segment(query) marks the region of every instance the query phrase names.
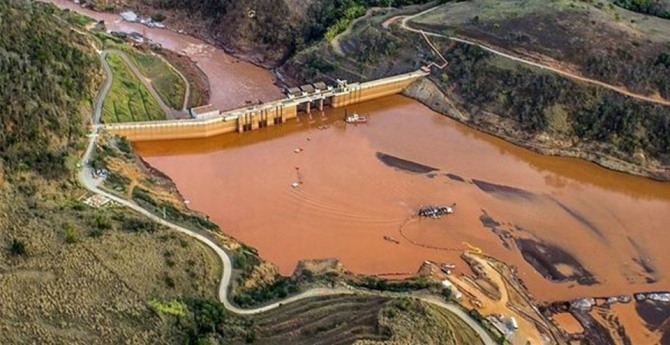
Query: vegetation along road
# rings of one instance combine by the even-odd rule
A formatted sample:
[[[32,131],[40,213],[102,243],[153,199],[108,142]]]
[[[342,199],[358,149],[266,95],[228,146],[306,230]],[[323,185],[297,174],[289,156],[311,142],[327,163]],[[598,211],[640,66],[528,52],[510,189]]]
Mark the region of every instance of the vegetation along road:
[[[384,27],[388,27],[393,22],[398,19],[402,18],[401,27],[405,30],[430,36],[439,37],[466,44],[476,46],[491,53],[528,65],[543,69],[577,80],[606,88],[627,96],[641,100],[666,106],[670,106],[670,100],[654,98],[630,92],[624,88],[616,86],[566,71],[552,67],[518,57],[475,42],[455,37],[422,30],[411,27],[408,22],[416,18],[433,11],[444,5],[439,5],[410,16],[403,15],[392,18],[384,22]]]
[[[122,58],[126,64],[130,69],[134,75],[138,78],[147,89],[151,95],[156,101],[164,113],[171,119],[183,117],[181,110],[177,110],[173,109],[167,105],[154,88],[151,82],[140,72],[138,68],[128,56],[122,51],[113,49],[103,51],[103,59],[105,59],[108,54],[115,54]],[[186,83],[186,89],[188,93],[188,83]],[[185,99],[188,99],[188,94],[187,94]],[[182,79],[185,78],[179,74]],[[106,60],[104,65],[107,65]]]
[[[380,293],[343,287],[337,288],[317,288],[308,290],[302,293],[262,307],[251,309],[242,309],[232,304],[228,298],[228,291],[232,277],[233,265],[230,257],[223,249],[208,238],[195,232],[169,222],[157,216],[133,202],[118,197],[99,188],[100,181],[93,178],[91,167],[87,164],[95,149],[97,138],[102,127],[99,122],[102,111],[103,100],[107,93],[112,76],[111,70],[106,65],[105,54],[108,52],[101,52],[101,59],[106,75],[106,80],[96,99],[92,117],[95,121],[92,127],[87,148],[81,160],[81,167],[78,173],[78,178],[85,188],[94,193],[105,197],[123,206],[133,210],[164,226],[189,236],[203,243],[213,250],[220,259],[223,265],[223,270],[218,293],[219,299],[226,309],[234,313],[247,315],[260,313],[274,309],[283,305],[309,298],[315,297],[348,294],[360,294],[377,295],[394,297],[407,296],[407,294],[395,293]],[[457,306],[443,301],[436,297],[422,296],[420,300],[444,308],[458,316],[474,330],[486,345],[493,345],[495,344],[484,328]]]

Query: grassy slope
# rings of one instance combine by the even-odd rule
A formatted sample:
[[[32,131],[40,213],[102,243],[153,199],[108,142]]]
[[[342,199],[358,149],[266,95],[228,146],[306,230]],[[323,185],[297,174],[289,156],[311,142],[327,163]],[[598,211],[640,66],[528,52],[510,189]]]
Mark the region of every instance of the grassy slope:
[[[137,53],[130,55],[142,74],[151,80],[151,83],[156,91],[167,105],[174,109],[180,110],[183,106],[185,87],[184,82],[163,60],[158,57],[150,55]]]
[[[123,51],[128,55],[132,57],[139,56],[147,56],[155,54],[160,54],[164,58],[184,75],[189,83],[190,87],[190,91],[188,107],[195,107],[208,104],[210,91],[208,77],[200,69],[195,62],[185,55],[166,49],[146,45],[138,46],[133,42],[132,44],[120,38],[112,36],[102,31],[94,30],[93,32],[100,43],[106,49],[115,49]],[[176,82],[176,86],[173,90],[171,85],[167,85],[162,92],[168,94],[175,93],[183,102],[184,88],[183,81],[180,77]],[[170,71],[169,73],[162,73],[160,77],[163,83],[170,84],[170,80],[179,77]],[[140,62],[134,59],[140,70]],[[161,60],[161,68],[167,68]],[[179,110],[184,103],[180,103]],[[157,90],[160,96],[161,91]],[[154,62],[154,57],[150,62]],[[155,88],[159,86],[154,85]]]
[[[121,57],[112,53],[106,57],[114,76],[112,86],[104,102],[102,118],[105,123],[120,122],[148,121],[165,119],[165,115],[146,88],[136,77]]]

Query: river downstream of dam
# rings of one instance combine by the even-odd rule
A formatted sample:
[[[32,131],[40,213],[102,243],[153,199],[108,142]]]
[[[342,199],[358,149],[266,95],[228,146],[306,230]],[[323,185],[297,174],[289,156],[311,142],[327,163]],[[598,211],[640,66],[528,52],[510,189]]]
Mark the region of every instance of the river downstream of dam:
[[[356,110],[369,116],[368,124],[345,124],[340,109],[298,118],[275,128],[198,140],[135,143],[136,150],[149,164],[170,176],[192,208],[207,214],[227,233],[259,249],[260,256],[279,266],[281,274],[290,275],[299,260],[332,257],[339,258],[346,268],[357,274],[414,274],[424,260],[455,263],[468,243],[518,268],[520,276],[538,298],[545,300],[568,299],[592,295],[608,295],[668,288],[669,255],[664,245],[670,241],[670,233],[666,231],[670,218],[670,185],[613,172],[580,160],[542,156],[458,124],[403,96],[394,96],[356,106]],[[421,204],[455,204],[455,214],[437,219],[420,219],[414,216]],[[299,179],[302,183],[296,189],[291,185]],[[553,288],[559,282],[563,288]]]

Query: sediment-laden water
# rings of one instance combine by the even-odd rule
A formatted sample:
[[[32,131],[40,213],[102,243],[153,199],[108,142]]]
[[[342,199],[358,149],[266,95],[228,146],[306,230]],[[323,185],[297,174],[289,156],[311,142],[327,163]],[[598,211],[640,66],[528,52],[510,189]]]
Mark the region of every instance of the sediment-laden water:
[[[357,274],[414,273],[424,260],[460,263],[458,256],[468,243],[519,268],[521,277],[539,298],[551,300],[668,288],[669,255],[665,247],[670,240],[667,224],[670,219],[670,185],[609,171],[580,160],[541,156],[458,124],[401,95],[358,105],[355,109],[371,117],[366,125],[347,125],[340,120],[343,110],[330,110],[324,115],[303,116],[282,126],[203,140],[135,143],[136,149],[152,165],[170,176],[194,209],[205,212],[228,233],[257,248],[263,257],[278,265],[283,274],[290,274],[300,259],[336,257]],[[437,220],[413,217],[419,206],[431,204],[450,205],[456,203],[456,213]],[[399,241],[400,245],[384,239],[385,235]],[[290,186],[295,181],[303,181],[297,189]]]
[[[208,77],[211,91],[210,103],[221,110],[231,109],[245,105],[247,101],[255,103],[259,101],[265,102],[281,98],[281,90],[274,85],[274,78],[270,72],[262,68],[236,58],[198,39],[165,29],[150,28],[138,23],[131,23],[123,21],[119,15],[111,13],[102,13],[83,8],[69,0],[43,0],[63,8],[71,9],[100,21],[104,21],[107,30],[129,33],[136,32],[144,35],[153,42],[160,44],[163,48],[181,53],[191,58]]]
[[[226,232],[259,249],[264,258],[278,265],[283,274],[290,274],[299,259],[337,257],[353,272],[375,274],[414,273],[424,259],[463,265],[458,256],[468,243],[519,268],[519,275],[539,299],[550,301],[670,289],[670,252],[666,248],[670,238],[670,185],[609,171],[577,159],[541,156],[468,128],[435,113],[416,102],[399,96],[355,106],[358,111],[370,115],[369,124],[354,126],[341,122],[342,110],[326,112],[326,116],[301,117],[281,126],[242,134],[233,134],[202,140],[135,143],[139,155],[172,178],[193,208],[206,213]],[[91,12],[65,0],[47,0],[104,21],[110,31],[141,32],[158,44],[191,57],[210,79],[212,103],[222,110],[254,102],[281,98],[270,72],[235,58],[195,38],[167,30],[153,29],[121,21],[119,15]],[[634,343],[665,343],[668,337],[652,330],[656,319],[650,309],[631,304],[612,307]],[[456,204],[456,214],[436,220],[412,217],[422,204]],[[301,180],[298,189],[290,185]]]

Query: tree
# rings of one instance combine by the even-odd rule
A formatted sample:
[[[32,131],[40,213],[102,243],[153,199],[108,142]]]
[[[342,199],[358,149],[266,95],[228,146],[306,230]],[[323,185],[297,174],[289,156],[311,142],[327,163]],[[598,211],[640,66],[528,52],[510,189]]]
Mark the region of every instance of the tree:
[[[9,249],[11,254],[15,256],[21,256],[26,254],[27,253],[26,246],[24,242],[18,239],[15,238],[11,241]]]
[[[161,12],[157,12],[151,16],[152,20],[156,22],[162,22],[166,18],[164,14]]]

